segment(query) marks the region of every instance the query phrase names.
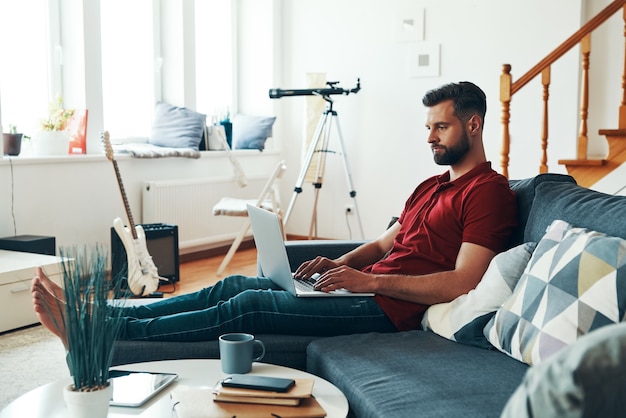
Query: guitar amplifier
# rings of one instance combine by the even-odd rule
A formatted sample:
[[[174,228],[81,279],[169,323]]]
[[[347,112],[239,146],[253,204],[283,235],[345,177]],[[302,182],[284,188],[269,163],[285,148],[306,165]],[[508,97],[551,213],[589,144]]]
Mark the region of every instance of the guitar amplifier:
[[[167,279],[172,282],[178,282],[180,278],[179,271],[178,226],[174,225],[159,223],[141,224],[146,236],[146,246],[153,261],[158,270],[159,276]],[[125,248],[120,238],[112,226],[111,229],[111,269],[112,277],[122,277],[127,278],[127,256]]]

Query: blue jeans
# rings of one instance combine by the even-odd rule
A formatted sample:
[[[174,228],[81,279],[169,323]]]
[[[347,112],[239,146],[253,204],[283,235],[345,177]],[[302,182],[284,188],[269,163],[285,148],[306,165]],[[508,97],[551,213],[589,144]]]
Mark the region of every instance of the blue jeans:
[[[124,308],[124,321],[119,338],[125,340],[150,340],[183,342],[217,340],[220,335],[229,332],[265,333],[299,335],[328,336],[367,332],[393,332],[397,330],[372,297],[344,297],[298,298],[276,286],[269,279],[240,276],[230,276],[212,286],[193,293],[163,300],[151,304]]]

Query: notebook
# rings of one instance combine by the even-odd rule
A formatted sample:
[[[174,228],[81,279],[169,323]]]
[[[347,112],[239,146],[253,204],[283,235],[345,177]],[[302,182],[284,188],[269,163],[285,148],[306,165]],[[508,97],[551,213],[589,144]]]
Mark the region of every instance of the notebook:
[[[297,297],[335,297],[374,296],[374,293],[355,293],[342,289],[329,292],[315,291],[312,286],[315,278],[308,280],[302,280],[294,279],[291,271],[283,237],[280,220],[276,214],[252,205],[247,205],[249,219],[251,224],[260,264],[264,275],[277,285]]]

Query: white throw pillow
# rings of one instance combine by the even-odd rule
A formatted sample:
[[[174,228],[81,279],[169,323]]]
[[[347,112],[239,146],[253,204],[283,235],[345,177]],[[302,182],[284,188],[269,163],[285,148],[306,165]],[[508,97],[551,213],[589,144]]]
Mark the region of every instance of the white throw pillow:
[[[422,323],[423,328],[429,330],[454,341],[486,348],[491,348],[490,344],[483,334],[483,329],[504,301],[510,297],[528,262],[535,247],[536,243],[524,243],[494,257],[485,273],[476,288],[448,303],[443,303],[430,306],[425,313]]]

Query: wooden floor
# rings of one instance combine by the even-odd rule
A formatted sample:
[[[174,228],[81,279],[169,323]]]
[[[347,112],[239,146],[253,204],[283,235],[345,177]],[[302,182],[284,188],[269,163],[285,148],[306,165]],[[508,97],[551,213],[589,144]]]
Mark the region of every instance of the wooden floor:
[[[221,277],[216,274],[218,268],[224,256],[223,254],[193,261],[184,262],[180,264],[180,279],[173,292],[173,286],[167,285],[160,286],[159,291],[163,292],[165,297],[170,297],[182,294],[190,293],[213,284],[228,275],[237,274],[256,276],[257,270],[257,257],[256,248],[238,250]]]

